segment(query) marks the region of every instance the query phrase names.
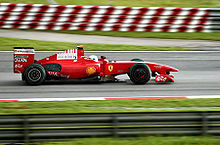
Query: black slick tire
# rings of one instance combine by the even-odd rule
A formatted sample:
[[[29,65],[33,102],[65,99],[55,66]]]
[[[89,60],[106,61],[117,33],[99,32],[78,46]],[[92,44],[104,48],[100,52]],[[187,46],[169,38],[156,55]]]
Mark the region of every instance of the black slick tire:
[[[22,73],[22,77],[21,75],[22,81],[25,81],[24,77],[24,73]]]
[[[142,85],[140,84],[145,84],[150,80],[151,76],[151,71],[149,67],[145,64],[141,63],[136,63],[138,64],[134,64],[130,69],[129,76],[131,81],[135,84]]]
[[[46,72],[43,66],[39,64],[32,64],[28,66],[25,70],[22,76],[23,76],[24,81],[29,85],[39,85],[43,83],[45,81],[46,77]]]
[[[135,58],[130,61],[132,61],[143,62],[143,60],[138,58]]]

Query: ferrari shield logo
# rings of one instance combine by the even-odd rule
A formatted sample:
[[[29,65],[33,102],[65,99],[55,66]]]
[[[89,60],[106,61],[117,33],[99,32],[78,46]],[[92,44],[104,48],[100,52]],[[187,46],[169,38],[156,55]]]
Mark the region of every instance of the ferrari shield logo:
[[[113,66],[111,65],[110,66],[109,64],[108,69],[110,72],[113,70]]]

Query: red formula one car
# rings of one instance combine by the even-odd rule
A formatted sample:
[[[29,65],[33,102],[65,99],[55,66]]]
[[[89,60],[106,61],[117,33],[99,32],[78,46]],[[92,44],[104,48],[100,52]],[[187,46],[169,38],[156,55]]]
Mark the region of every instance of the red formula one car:
[[[172,72],[178,72],[178,69],[168,66],[154,63],[146,62],[138,59],[134,59],[130,61],[111,61],[107,60],[105,56],[101,56],[98,60],[98,57],[93,55],[89,57],[84,56],[84,50],[83,46],[78,46],[77,49],[66,50],[66,51],[50,56],[40,60],[35,60],[34,57],[35,53],[33,47],[14,47],[14,73],[22,73],[22,79],[29,85],[38,85],[42,84],[45,80],[58,79],[92,79],[101,81],[110,80],[115,80],[115,76],[122,74],[128,74],[131,81],[135,84],[145,84],[149,81],[151,77],[155,77],[155,82],[174,82],[174,76],[169,74]]]

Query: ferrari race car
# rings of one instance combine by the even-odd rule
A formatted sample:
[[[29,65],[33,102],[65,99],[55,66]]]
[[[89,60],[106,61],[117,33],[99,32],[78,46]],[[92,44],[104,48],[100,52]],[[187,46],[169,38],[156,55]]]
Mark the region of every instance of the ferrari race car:
[[[34,60],[34,48],[30,47],[14,47],[14,73],[22,73],[22,80],[26,82],[29,85],[38,85],[42,84],[45,80],[62,79],[92,79],[100,81],[115,80],[115,76],[122,74],[128,74],[131,81],[135,84],[145,84],[152,78],[150,77],[155,77],[155,82],[174,82],[174,76],[169,73],[172,72],[178,72],[178,69],[169,66],[153,63],[143,61],[139,59],[134,59],[130,61],[111,61],[107,60],[105,56],[98,57],[93,55],[89,57],[84,56],[84,50],[83,46],[78,46],[77,49],[66,50],[66,51],[50,56],[40,60]]]

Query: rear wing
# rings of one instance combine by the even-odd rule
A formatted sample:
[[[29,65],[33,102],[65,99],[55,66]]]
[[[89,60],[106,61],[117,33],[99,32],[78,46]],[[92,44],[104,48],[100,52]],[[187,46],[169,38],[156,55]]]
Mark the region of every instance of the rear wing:
[[[29,65],[34,63],[34,54],[35,56],[34,48],[32,47],[14,47],[14,73],[23,73],[26,67],[29,66]]]

